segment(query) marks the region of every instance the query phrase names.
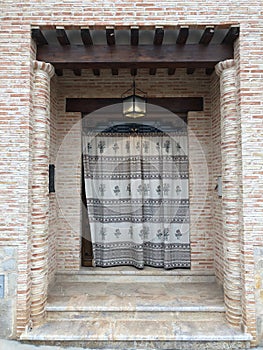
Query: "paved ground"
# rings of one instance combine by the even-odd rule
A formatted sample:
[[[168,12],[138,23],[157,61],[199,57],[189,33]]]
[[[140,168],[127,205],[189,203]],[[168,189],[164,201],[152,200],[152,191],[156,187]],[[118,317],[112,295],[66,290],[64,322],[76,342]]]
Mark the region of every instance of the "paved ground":
[[[0,350],[63,350],[61,349],[66,350],[63,348],[55,346],[38,346],[22,344],[18,342],[5,340],[0,339]],[[65,348],[68,350],[80,350],[80,348],[72,347],[68,348]]]
[[[66,349],[64,348],[53,346],[38,346],[21,344],[18,342],[14,341],[2,340],[0,338],[0,350],[63,350],[61,349],[65,350]],[[80,350],[80,348],[72,347],[68,348],[65,348],[68,350]],[[263,350],[263,347],[257,347],[259,348],[255,348],[252,350]]]

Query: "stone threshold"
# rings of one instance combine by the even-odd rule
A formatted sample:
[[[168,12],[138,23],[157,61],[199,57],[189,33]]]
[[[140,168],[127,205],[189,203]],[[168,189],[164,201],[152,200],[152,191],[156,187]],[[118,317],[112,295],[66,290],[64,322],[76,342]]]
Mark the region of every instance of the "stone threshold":
[[[55,311],[64,312],[125,312],[180,312],[187,312],[191,313],[195,312],[202,313],[200,312],[213,313],[225,313],[225,307],[221,305],[214,305],[208,306],[204,305],[198,306],[184,306],[174,305],[176,306],[164,305],[137,305],[132,301],[131,305],[125,306],[127,305],[110,305],[106,307],[105,305],[89,305],[89,304],[73,306],[74,305],[63,305],[63,300],[59,299],[55,300],[53,298],[53,303],[46,306],[46,311],[51,312],[57,312]]]
[[[70,275],[80,274],[81,275],[91,275],[95,274],[95,275],[99,274],[106,275],[145,275],[160,276],[164,275],[173,276],[215,276],[214,271],[204,271],[206,270],[199,271],[187,269],[175,269],[167,270],[159,268],[155,268],[146,266],[145,268],[141,270],[131,266],[119,266],[115,267],[109,267],[105,268],[97,267],[81,267],[80,270],[75,271],[71,270],[70,271],[62,270],[57,272],[57,274]]]
[[[211,272],[189,271],[191,270],[167,270],[147,267],[143,270],[139,270],[133,267],[118,267],[100,268],[82,268],[78,271],[68,271],[58,272],[56,275],[56,282],[61,282],[65,281],[72,282],[117,282],[121,280],[124,282],[146,282],[150,283],[155,281],[161,283],[185,283],[202,282],[211,283],[216,281],[215,275]]]
[[[115,343],[115,346],[130,342],[144,342],[147,349],[147,342],[193,342],[197,343],[206,342],[216,343],[225,342],[243,342],[246,349],[252,337],[228,326],[223,319],[207,321],[197,321],[177,322],[146,320],[120,320],[112,321],[97,319],[89,321],[79,321],[65,320],[51,321],[22,335],[21,340],[26,341],[45,342],[48,344],[50,342],[74,342],[75,345],[79,342],[86,342],[87,347],[95,344],[93,342],[107,342],[109,347],[109,342]],[[234,346],[229,349],[237,349]]]

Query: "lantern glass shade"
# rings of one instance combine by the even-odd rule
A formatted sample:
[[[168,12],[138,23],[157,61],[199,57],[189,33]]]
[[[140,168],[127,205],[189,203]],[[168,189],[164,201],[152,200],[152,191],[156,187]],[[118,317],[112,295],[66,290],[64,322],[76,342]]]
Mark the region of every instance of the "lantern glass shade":
[[[127,97],[123,99],[123,115],[126,117],[133,118],[137,118],[144,117],[146,114],[146,100],[137,95],[133,94],[133,95]]]

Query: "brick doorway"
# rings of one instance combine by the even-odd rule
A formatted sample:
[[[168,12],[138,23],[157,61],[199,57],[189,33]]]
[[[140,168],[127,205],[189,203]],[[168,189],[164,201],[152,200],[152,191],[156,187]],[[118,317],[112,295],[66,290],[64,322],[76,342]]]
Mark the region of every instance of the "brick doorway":
[[[245,314],[241,315],[240,300],[240,285],[234,285],[238,293],[234,295],[234,299],[230,295],[232,290],[231,286],[234,279],[231,277],[235,277],[237,271],[240,267],[236,260],[232,258],[231,254],[225,257],[227,258],[222,262],[222,265],[225,264],[225,276],[221,276],[223,279],[224,283],[228,284],[229,289],[227,293],[225,293],[225,301],[227,309],[228,315],[228,320],[231,324],[240,325],[242,316],[242,323],[247,327],[246,320],[246,316],[250,311],[252,316],[253,312],[248,308],[241,311]],[[80,77],[81,75],[80,69],[84,69],[82,65],[83,62],[68,62],[57,61],[52,62],[52,59],[45,56],[49,50],[45,50],[43,47],[38,49],[38,60],[42,59],[46,61],[53,63],[56,69],[57,76],[62,77],[64,73],[60,70],[67,69],[73,69],[75,77]],[[218,69],[218,74],[221,74],[221,93],[223,98],[225,92],[224,89],[228,84],[228,83],[233,77],[233,71],[230,69],[234,66],[232,62],[233,60],[223,62]],[[197,64],[201,66],[196,67],[192,60],[190,64],[188,61],[187,66],[179,66],[182,64],[177,62],[175,65],[179,65],[178,68],[187,69],[187,75],[190,76],[193,74],[195,69],[200,68],[207,68],[205,73],[209,78],[209,74],[213,74],[213,69],[215,62],[209,64],[207,67],[203,66],[202,60]],[[138,69],[146,69],[144,70],[152,69],[150,75],[155,75],[154,70],[155,68],[157,69],[166,68],[159,62],[155,61],[156,66],[154,67],[149,67],[148,64],[144,67],[142,62],[139,62]],[[94,77],[98,77],[101,73],[97,71],[103,68],[109,62],[104,62],[102,66],[90,65],[90,62],[86,63],[88,68],[91,68],[93,71]],[[231,50],[233,49],[233,43],[236,36],[233,32],[229,31],[225,37],[225,43],[230,42]],[[221,104],[227,113],[232,113],[232,111],[226,109],[231,105],[233,106],[232,99],[228,106],[224,105],[230,101],[221,101]],[[110,67],[112,76],[116,76],[118,73],[115,69],[122,69],[111,65]],[[108,46],[112,46],[116,44],[111,41],[110,37],[112,37],[112,31],[108,32]],[[169,66],[167,74],[170,75],[174,74],[174,67]],[[64,46],[63,39],[65,43],[65,31],[63,31],[59,37],[63,36],[62,37],[61,45]],[[39,313],[40,317],[43,313],[42,311],[45,310],[45,301],[41,300],[40,305],[41,303],[43,310]],[[136,73],[136,67],[132,67],[129,62],[129,68],[131,69],[131,73],[134,74]],[[178,33],[181,41],[184,32],[180,29]],[[39,303],[33,305],[32,303],[32,308],[38,309]],[[33,322],[38,323],[38,318],[35,314]],[[36,40],[41,40],[39,34],[39,29],[35,34],[39,38]],[[233,58],[233,52],[231,51],[230,57],[228,56],[227,58]],[[198,260],[201,265],[203,260],[197,258],[196,261]],[[63,86],[63,78],[61,78],[61,86]],[[232,88],[234,81],[230,82],[231,88]],[[86,35],[86,39],[82,39],[84,43],[88,38]],[[65,250],[60,254],[65,256]],[[251,327],[251,333],[253,333],[253,324]],[[136,40],[134,39],[132,46],[136,46],[134,44]],[[158,34],[156,34],[156,40],[158,43],[157,37],[158,39]],[[197,116],[194,116],[193,119],[197,120]],[[68,77],[66,73],[65,80],[66,81]],[[227,115],[222,114],[222,118]],[[41,286],[38,285],[37,289],[39,289]],[[236,252],[234,248],[235,253],[239,254],[239,252]],[[190,67],[191,63],[194,67]],[[217,59],[220,59],[218,54]],[[68,84],[65,82],[65,87]],[[231,261],[234,262],[231,266]],[[222,274],[223,269],[222,267],[221,274]],[[39,70],[43,69],[43,64],[41,69]],[[97,91],[97,97],[99,94]],[[228,126],[228,123],[224,124]],[[232,303],[233,299],[235,303]],[[248,305],[246,302],[244,305]],[[223,72],[225,69],[225,73]],[[33,254],[37,252],[33,252]],[[228,296],[228,292],[230,293]],[[247,296],[243,296],[244,298]],[[158,33],[158,31],[155,32]],[[212,65],[212,67],[209,66]],[[199,119],[202,120],[202,118]]]

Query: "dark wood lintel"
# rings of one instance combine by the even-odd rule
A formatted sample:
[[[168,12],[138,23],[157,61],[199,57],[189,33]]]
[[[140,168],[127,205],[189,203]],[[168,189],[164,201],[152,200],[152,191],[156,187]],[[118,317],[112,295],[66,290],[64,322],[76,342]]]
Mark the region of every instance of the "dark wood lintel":
[[[168,98],[147,98],[148,103],[157,105],[167,109],[175,113],[186,113],[190,111],[203,111],[203,97],[170,97]],[[75,112],[90,113],[96,110],[104,107],[122,102],[122,98],[66,98],[66,112]]]

